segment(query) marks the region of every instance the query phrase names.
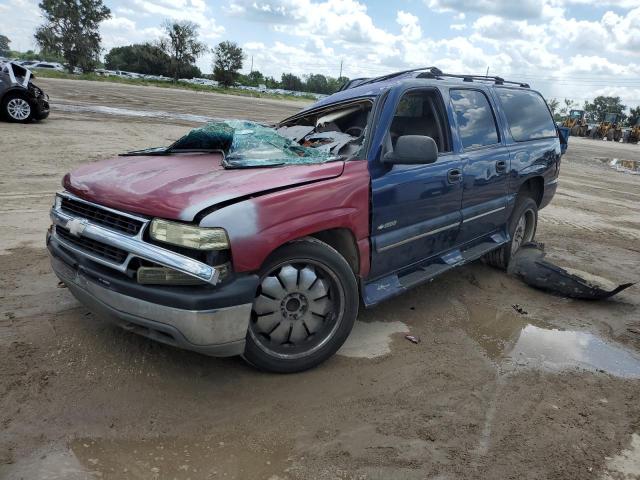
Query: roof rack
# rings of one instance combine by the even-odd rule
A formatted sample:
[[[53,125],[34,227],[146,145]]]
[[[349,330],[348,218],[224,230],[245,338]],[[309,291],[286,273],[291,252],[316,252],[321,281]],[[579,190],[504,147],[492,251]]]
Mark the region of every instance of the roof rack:
[[[466,82],[473,82],[474,80],[483,81],[492,81],[497,85],[502,85],[506,84],[517,85],[524,88],[530,88],[529,84],[522,82],[507,81],[500,77],[496,76],[469,75],[451,74],[445,73],[436,67],[423,67],[396,72],[382,76],[368,79],[355,79],[358,80],[363,80],[354,85],[354,81],[348,82],[340,89],[344,90],[355,87],[387,80],[409,73],[418,72],[422,72],[416,77],[421,78],[428,78],[439,79],[443,77],[455,78],[459,78]]]

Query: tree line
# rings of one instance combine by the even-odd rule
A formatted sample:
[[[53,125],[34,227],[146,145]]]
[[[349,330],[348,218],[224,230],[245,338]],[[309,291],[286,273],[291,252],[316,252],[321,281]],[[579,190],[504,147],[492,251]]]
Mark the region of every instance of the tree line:
[[[204,75],[195,64],[197,59],[210,50],[208,46],[199,40],[198,24],[187,21],[166,21],[162,25],[162,35],[156,41],[112,48],[106,55],[104,65],[108,69],[130,71],[143,74],[169,76],[176,80],[180,78],[210,77],[226,87],[238,84],[257,87],[280,88],[285,90],[329,94],[336,92],[349,79],[345,77],[335,78],[319,74],[311,74],[300,77],[292,73],[283,73],[280,79],[264,75],[256,70],[245,75],[240,73],[246,56],[241,47],[230,41],[220,42],[213,50],[212,75]],[[34,37],[41,52],[27,52],[29,57],[54,61],[62,60],[71,73],[78,67],[84,72],[91,72],[101,65],[100,58],[102,51],[99,24],[111,17],[111,10],[100,0],[42,0],[39,4],[45,22],[36,29]],[[626,107],[617,96],[597,96],[592,102],[585,101],[582,108],[590,122],[601,122],[607,113],[619,114],[622,122],[634,126],[640,119],[640,107],[631,108],[628,116],[625,112]],[[579,106],[571,99],[564,99],[563,103],[554,98],[547,102],[556,120],[563,120],[571,111]],[[9,37],[0,34],[0,55],[7,56],[11,54]]]
[[[162,35],[155,41],[112,48],[105,56],[104,65],[107,69],[130,71],[136,73],[171,77],[176,81],[181,78],[210,77],[227,87],[237,84],[256,87],[279,88],[287,90],[327,94],[336,92],[348,79],[330,77],[319,74],[311,74],[301,78],[291,73],[283,73],[279,81],[256,70],[244,75],[240,73],[246,56],[241,47],[230,41],[222,41],[212,50],[204,43],[199,40],[199,26],[191,21],[166,21],[161,25]],[[37,28],[34,37],[41,52],[27,52],[32,56],[53,61],[62,60],[69,72],[73,72],[78,68],[85,72],[91,72],[102,65],[100,58],[103,51],[99,29],[100,23],[111,18],[111,10],[100,0],[43,0],[39,3],[44,23]],[[195,64],[198,58],[209,51],[213,53],[212,75],[204,75]],[[0,55],[10,55],[9,38],[0,34]]]

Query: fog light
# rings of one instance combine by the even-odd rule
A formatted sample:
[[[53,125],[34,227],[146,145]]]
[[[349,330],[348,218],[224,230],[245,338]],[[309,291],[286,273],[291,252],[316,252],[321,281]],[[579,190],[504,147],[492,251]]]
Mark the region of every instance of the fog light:
[[[204,284],[204,282],[194,277],[172,269],[164,267],[140,267],[137,272],[137,280],[139,284],[178,285],[193,285]]]
[[[190,275],[165,267],[148,267],[144,266],[137,269],[137,281],[139,284],[158,285],[204,285],[206,283],[199,279]],[[229,269],[229,264],[225,264],[213,267],[219,272],[220,281],[227,276]]]

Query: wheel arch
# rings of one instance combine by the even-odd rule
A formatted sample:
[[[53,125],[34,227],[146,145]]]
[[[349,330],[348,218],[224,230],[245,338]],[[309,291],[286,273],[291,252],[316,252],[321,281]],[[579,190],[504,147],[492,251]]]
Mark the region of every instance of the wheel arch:
[[[533,176],[524,181],[521,185],[518,191],[516,198],[520,198],[524,195],[529,196],[534,199],[534,200],[539,208],[541,204],[544,194],[544,178],[541,176]]]
[[[360,271],[360,254],[354,234],[349,228],[333,228],[331,229],[323,230],[313,233],[307,236],[315,238],[329,245],[342,255],[348,263],[355,274],[358,275]]]

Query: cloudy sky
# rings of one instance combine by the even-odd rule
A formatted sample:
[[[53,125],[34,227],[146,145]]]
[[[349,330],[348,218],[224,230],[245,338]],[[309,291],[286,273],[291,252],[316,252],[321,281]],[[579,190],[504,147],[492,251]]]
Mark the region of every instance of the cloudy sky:
[[[114,15],[102,25],[104,48],[156,39],[160,35],[159,26],[164,19],[190,20],[200,24],[201,39],[212,46],[222,40],[231,40],[240,44],[247,54],[244,70],[248,72],[252,57],[254,68],[279,78],[281,72],[316,73],[338,76],[342,62],[344,75],[351,77],[372,76],[412,67],[435,65],[447,72],[484,74],[488,66],[491,74],[528,82],[548,97],[571,98],[581,103],[599,94],[619,94],[627,105],[640,105],[640,0],[326,0],[104,0]],[[14,49],[33,49],[33,30],[41,20],[36,0],[0,0],[0,32],[10,37]],[[211,58],[209,54],[198,61],[204,73],[211,72]]]

